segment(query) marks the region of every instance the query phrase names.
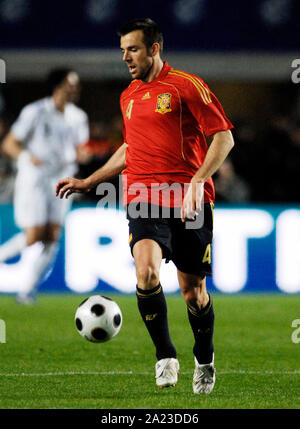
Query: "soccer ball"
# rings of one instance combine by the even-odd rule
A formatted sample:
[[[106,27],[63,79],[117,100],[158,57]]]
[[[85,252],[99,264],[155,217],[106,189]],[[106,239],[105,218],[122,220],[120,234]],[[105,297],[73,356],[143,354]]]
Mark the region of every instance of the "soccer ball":
[[[75,316],[75,324],[80,335],[92,342],[105,342],[117,335],[120,330],[122,323],[122,313],[117,303],[109,298],[99,295],[95,295],[88,298],[81,303],[77,309]]]

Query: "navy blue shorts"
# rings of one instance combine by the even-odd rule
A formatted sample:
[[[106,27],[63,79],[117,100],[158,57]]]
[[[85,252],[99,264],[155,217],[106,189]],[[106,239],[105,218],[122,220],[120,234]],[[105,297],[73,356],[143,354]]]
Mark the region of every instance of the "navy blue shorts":
[[[143,239],[151,239],[157,242],[161,248],[167,263],[171,259],[177,268],[184,273],[206,276],[211,276],[211,249],[213,234],[213,204],[205,203],[203,213],[203,222],[200,227],[190,229],[186,227],[186,222],[183,223],[179,217],[180,209],[171,209],[170,217],[165,217],[161,212],[163,208],[156,206],[151,206],[146,203],[138,203],[141,212],[148,213],[147,217],[134,217],[127,211],[127,218],[129,221],[129,241],[132,253],[135,243]],[[159,211],[159,218],[149,216],[153,207]]]

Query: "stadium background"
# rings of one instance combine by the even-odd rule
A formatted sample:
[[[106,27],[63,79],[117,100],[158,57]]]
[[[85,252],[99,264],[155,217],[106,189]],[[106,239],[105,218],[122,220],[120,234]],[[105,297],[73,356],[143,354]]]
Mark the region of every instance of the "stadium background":
[[[128,70],[122,63],[116,31],[123,22],[138,17],[150,16],[162,26],[165,38],[164,58],[173,66],[197,74],[203,78],[220,100],[227,114],[235,126],[234,134],[236,145],[227,163],[215,177],[217,200],[215,211],[216,231],[213,258],[214,277],[209,281],[209,290],[229,293],[259,291],[300,293],[300,215],[299,192],[300,130],[300,85],[292,80],[293,60],[300,58],[298,28],[300,5],[296,0],[256,0],[246,3],[236,1],[198,0],[150,1],[92,0],[72,1],[2,0],[0,6],[0,56],[6,63],[6,82],[0,85],[0,136],[4,136],[10,125],[24,105],[45,95],[44,79],[50,69],[59,66],[74,67],[82,79],[82,93],[79,105],[89,114],[91,131],[90,154],[81,162],[79,175],[84,176],[102,164],[122,141],[119,105],[119,95],[129,82]],[[115,213],[96,211],[97,196],[94,192],[74,201],[74,209],[67,219],[59,253],[53,271],[41,286],[40,291],[64,291],[86,293],[103,290],[133,292],[135,287],[132,262],[130,258],[125,221]],[[12,197],[14,176],[14,166],[1,155],[0,161],[0,243],[17,231],[13,221]],[[167,292],[175,292],[177,287],[171,267],[163,267]],[[1,268],[0,292],[14,292],[3,274]],[[223,263],[220,255],[230,255]],[[94,225],[93,230],[87,229],[87,225]],[[221,227],[224,220],[227,229]]]

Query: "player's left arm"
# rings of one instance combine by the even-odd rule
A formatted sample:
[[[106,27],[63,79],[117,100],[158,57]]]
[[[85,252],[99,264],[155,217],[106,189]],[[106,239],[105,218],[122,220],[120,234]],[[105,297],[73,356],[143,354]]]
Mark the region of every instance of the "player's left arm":
[[[223,163],[227,157],[234,145],[234,140],[232,134],[230,130],[226,130],[215,133],[210,144],[205,158],[203,163],[196,173],[192,179],[192,182],[199,183],[203,183],[215,173]]]
[[[201,206],[204,196],[204,184],[208,178],[210,178],[219,168],[223,163],[234,145],[234,142],[232,134],[230,130],[217,132],[213,135],[212,140],[203,163],[193,177],[190,184],[182,205],[181,216],[183,223],[186,218],[194,218],[196,210],[201,210]]]
[[[193,177],[190,184],[184,199],[181,212],[182,222],[187,218],[194,218],[196,209],[200,211],[204,196],[204,182],[213,175],[223,163],[230,151],[234,145],[233,137],[230,130],[234,127],[226,116],[220,103],[216,97],[207,86],[200,78],[194,77],[192,81],[188,81],[186,86],[183,91],[185,101],[190,111],[197,121],[210,143],[203,163]]]

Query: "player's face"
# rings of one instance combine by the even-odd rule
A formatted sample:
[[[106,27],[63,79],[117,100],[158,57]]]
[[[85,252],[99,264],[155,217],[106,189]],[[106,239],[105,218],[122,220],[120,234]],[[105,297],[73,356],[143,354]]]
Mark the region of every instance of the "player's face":
[[[150,70],[153,65],[153,58],[150,51],[143,42],[143,34],[142,30],[137,30],[129,33],[121,37],[121,42],[120,46],[123,53],[123,61],[127,63],[130,73],[133,79],[138,79],[145,80]]]
[[[69,102],[77,102],[79,98],[80,94],[80,83],[79,76],[74,72],[70,72],[67,76],[64,82],[63,87],[64,92],[65,90],[66,97]]]

